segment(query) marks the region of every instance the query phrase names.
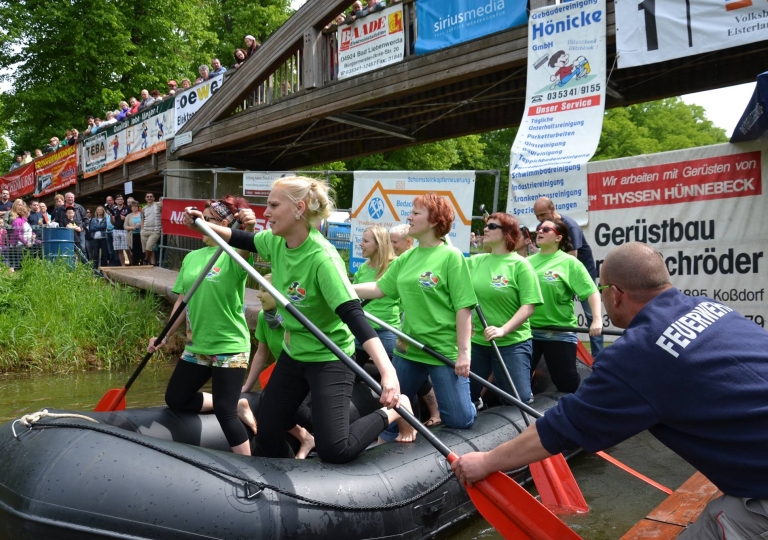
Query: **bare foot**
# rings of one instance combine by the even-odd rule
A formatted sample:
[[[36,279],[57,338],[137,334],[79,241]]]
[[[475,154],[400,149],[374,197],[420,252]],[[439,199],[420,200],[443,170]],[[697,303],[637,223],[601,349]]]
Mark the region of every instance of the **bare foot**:
[[[395,442],[407,442],[407,443],[415,441],[417,432],[411,425],[398,414],[395,420],[399,429],[399,435],[396,437]],[[412,412],[412,407],[407,396],[401,394],[400,399],[400,406],[405,408],[410,412]]]
[[[257,425],[256,420],[251,410],[247,400],[245,398],[241,398],[238,402],[237,407],[237,411],[238,417],[245,425],[251,429],[254,434],[258,433],[257,432]]]
[[[298,439],[300,443],[300,447],[296,455],[296,459],[305,459],[309,453],[315,446],[315,440],[312,434],[310,433],[304,428],[298,425],[297,425],[288,432]]]

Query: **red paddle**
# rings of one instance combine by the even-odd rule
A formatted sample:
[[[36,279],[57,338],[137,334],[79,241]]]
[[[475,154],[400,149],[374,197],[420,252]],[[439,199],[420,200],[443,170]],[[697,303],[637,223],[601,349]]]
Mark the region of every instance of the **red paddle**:
[[[529,465],[529,469],[540,496],[543,504],[558,513],[588,513],[589,509],[581,491],[562,453],[550,458]],[[506,380],[512,391],[512,395],[519,400],[519,395],[496,342],[492,339],[490,341]],[[488,327],[487,321],[479,304],[474,308],[484,329]],[[530,426],[530,419],[525,412],[521,411],[526,425]]]
[[[451,367],[455,367],[455,363],[443,355],[431,348],[417,341],[410,336],[394,328],[367,312],[365,312],[366,318],[379,325],[383,328],[390,331],[405,341],[422,350]],[[525,412],[536,418],[541,418],[543,414],[517,399],[501,389],[475,374],[470,371],[469,378],[482,386],[488,390],[493,392],[505,400],[517,406],[520,410]],[[670,494],[672,491],[635,470],[613,458],[604,452],[596,452],[596,455],[617,466],[635,477],[664,492]]]
[[[502,473],[497,471],[467,490],[471,499],[480,513],[507,539],[558,540],[577,540],[581,538],[559,519],[542,505],[517,483]],[[204,220],[198,218],[194,221],[201,231],[210,237],[274,298],[278,304],[298,321],[375,392],[381,396],[382,388],[369,374],[348,356],[262,276],[257,272],[209,227]],[[459,457],[454,453],[404,407],[396,407],[397,412],[451,463]]]
[[[258,378],[262,391],[263,391],[267,384],[276,364],[277,363],[273,363],[261,372]]]

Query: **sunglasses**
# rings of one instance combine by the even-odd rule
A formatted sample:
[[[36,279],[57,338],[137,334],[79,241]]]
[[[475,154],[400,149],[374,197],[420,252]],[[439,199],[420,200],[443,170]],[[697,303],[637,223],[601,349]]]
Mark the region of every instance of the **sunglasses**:
[[[613,286],[614,287],[621,293],[623,294],[623,290],[618,287],[618,286],[611,284],[600,285],[598,284],[597,288],[598,292],[600,292]]]
[[[555,234],[559,234],[557,230],[555,228],[547,226],[544,226],[537,229],[537,232],[549,233],[550,232],[555,232]]]
[[[494,223],[490,223],[485,225],[485,228],[489,230],[494,230],[501,229],[503,225]]]
[[[203,219],[207,222],[220,223],[222,220],[216,218],[211,216],[207,216],[203,215]]]

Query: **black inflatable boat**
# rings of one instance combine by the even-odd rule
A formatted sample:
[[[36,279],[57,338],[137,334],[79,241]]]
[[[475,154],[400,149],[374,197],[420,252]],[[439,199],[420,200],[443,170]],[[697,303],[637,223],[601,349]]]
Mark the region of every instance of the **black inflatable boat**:
[[[475,509],[442,457],[421,437],[413,444],[392,443],[371,448],[347,465],[328,465],[316,459],[290,460],[238,456],[230,452],[215,416],[178,413],[161,407],[106,413],[81,413],[99,422],[70,417],[43,417],[30,429],[15,421],[0,427],[0,539],[80,539],[101,538],[193,539],[298,538],[303,539],[426,538],[472,515]],[[457,453],[489,449],[516,436],[526,427],[516,407],[497,407],[480,413],[472,429],[462,430],[436,428],[436,434]],[[556,395],[538,395],[533,407],[544,411],[555,404]],[[527,468],[512,474],[521,483],[528,480]],[[49,411],[60,415],[68,411]]]

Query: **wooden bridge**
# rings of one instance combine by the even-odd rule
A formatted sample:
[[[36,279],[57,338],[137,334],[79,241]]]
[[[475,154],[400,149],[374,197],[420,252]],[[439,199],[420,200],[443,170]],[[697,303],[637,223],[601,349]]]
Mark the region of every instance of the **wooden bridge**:
[[[344,80],[334,80],[332,57],[335,53],[335,32],[322,31],[324,26],[349,5],[350,0],[310,0],[261,46],[257,54],[231,75],[221,89],[179,132],[192,134],[192,142],[167,153],[168,160],[180,160],[258,170],[287,170],[454,137],[519,125],[522,117],[526,83],[527,25],[417,57],[407,48],[403,62]],[[767,42],[627,69],[615,69],[615,23],[613,2],[608,2],[607,39],[609,81],[607,101],[608,108],[754,81],[768,49]],[[407,35],[415,26],[415,3],[404,1],[404,24]],[[532,0],[532,8],[551,2]]]
[[[291,170],[422,143],[519,125],[522,118],[526,83],[527,25],[423,55],[415,55],[407,44],[412,43],[415,24],[415,0],[403,0],[406,55],[402,62],[341,81],[335,77],[336,34],[323,28],[352,0],[310,0],[281,26],[241,68],[227,73],[226,82],[176,135],[192,136],[192,142],[142,159],[91,178],[78,180],[78,197],[103,201],[102,192],[120,190],[124,182],[131,180],[142,190],[162,191],[164,170],[217,166],[262,170]],[[614,3],[609,0],[607,23],[608,108],[754,81],[768,53],[768,41],[624,70],[615,67],[616,45]],[[550,3],[554,0],[531,0],[532,9]]]

